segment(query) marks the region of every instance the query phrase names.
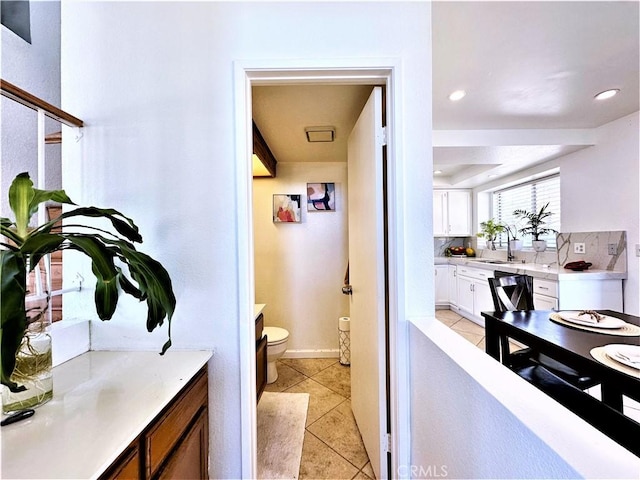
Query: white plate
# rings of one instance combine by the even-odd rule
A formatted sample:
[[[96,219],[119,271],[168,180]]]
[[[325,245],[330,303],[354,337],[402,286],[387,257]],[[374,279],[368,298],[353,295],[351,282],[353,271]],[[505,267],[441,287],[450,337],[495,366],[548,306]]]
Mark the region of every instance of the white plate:
[[[619,356],[618,353],[619,352],[626,355],[627,357],[640,359],[638,356],[640,352],[640,346],[629,345],[625,344],[611,344],[603,347],[606,355],[613,360],[635,369],[640,369],[640,363],[636,362],[632,362],[625,358]]]
[[[578,316],[579,311],[564,311],[559,313],[560,317],[567,322],[595,328],[612,329],[620,328],[625,325],[625,321],[618,318],[602,315],[602,319],[597,322],[590,321],[588,315]],[[584,320],[580,317],[586,317]]]

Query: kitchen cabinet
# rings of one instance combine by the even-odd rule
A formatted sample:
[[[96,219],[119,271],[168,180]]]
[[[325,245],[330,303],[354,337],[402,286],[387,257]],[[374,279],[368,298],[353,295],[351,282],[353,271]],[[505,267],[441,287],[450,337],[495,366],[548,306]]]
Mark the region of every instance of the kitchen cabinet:
[[[534,305],[536,309],[574,310],[591,309],[606,309],[623,311],[623,292],[621,279],[593,279],[577,274],[565,279],[561,279],[557,281],[546,280],[534,278]]]
[[[448,274],[449,270],[449,265],[436,265],[434,271],[434,280],[436,296],[435,297],[435,302],[436,306],[441,305],[448,305],[450,301],[449,278]]]
[[[488,278],[493,277],[493,271],[463,266],[457,266],[457,291],[458,293],[457,304],[460,314],[480,324],[484,323],[481,313],[483,311],[493,311],[494,307],[490,289],[488,282]]]
[[[540,310],[558,310],[558,282],[534,278],[533,281],[533,294],[534,308]]]
[[[449,303],[453,308],[457,307],[458,299],[457,269],[456,265],[448,265],[448,271],[449,293]]]
[[[463,190],[433,190],[433,232],[434,236],[471,236],[471,191]]]

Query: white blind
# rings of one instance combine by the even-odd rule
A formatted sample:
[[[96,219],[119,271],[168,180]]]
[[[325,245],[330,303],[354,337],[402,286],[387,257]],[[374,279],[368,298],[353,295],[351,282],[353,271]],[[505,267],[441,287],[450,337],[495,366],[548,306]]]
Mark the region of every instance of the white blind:
[[[546,210],[554,214],[548,218],[545,227],[560,231],[561,212],[560,207],[560,175],[555,175],[493,192],[493,217],[498,221],[513,228],[519,229],[525,226],[522,220],[518,220],[513,214],[514,210],[521,209],[531,212],[538,212],[545,204],[550,203]],[[546,240],[548,247],[556,248],[556,241],[555,232],[540,236],[540,240]],[[521,239],[524,247],[531,247],[532,236],[523,237],[519,232],[516,236]],[[506,232],[499,236],[497,240],[500,246],[506,246],[507,236]]]

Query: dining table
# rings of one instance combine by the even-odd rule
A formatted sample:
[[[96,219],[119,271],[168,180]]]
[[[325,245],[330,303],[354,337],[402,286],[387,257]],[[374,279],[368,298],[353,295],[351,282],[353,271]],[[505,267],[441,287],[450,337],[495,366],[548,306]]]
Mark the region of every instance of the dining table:
[[[536,351],[577,370],[601,380],[601,402],[621,412],[623,408],[623,394],[640,402],[640,370],[627,369],[623,371],[597,359],[592,355],[592,350],[609,345],[640,345],[640,335],[618,335],[613,329],[608,331],[582,328],[578,325],[555,321],[559,312],[551,310],[531,310],[527,311],[481,312],[485,322],[485,353],[507,365],[507,358],[501,358],[501,339],[507,337],[525,345]],[[610,310],[597,310],[599,314],[620,319],[631,325],[640,326],[640,317]]]

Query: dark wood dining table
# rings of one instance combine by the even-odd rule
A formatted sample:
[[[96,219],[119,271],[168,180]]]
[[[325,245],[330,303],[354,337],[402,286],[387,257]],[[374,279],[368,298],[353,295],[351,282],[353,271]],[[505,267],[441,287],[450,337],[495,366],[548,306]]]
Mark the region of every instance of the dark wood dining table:
[[[640,336],[613,335],[588,331],[552,321],[550,315],[557,312],[546,310],[527,311],[481,312],[485,320],[486,353],[499,361],[505,361],[501,358],[500,339],[505,336],[521,343],[564,364],[601,380],[602,402],[621,412],[623,394],[640,402],[640,378],[615,369],[600,362],[591,356],[590,352],[593,348],[613,344],[640,345]],[[597,310],[601,314],[619,318],[631,324],[640,325],[640,317],[608,310]]]

